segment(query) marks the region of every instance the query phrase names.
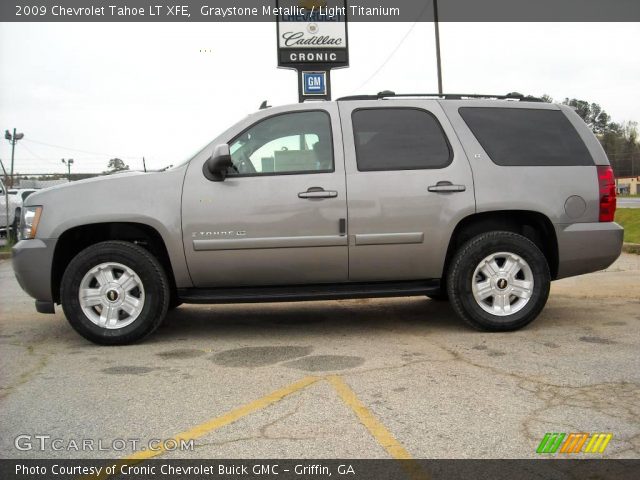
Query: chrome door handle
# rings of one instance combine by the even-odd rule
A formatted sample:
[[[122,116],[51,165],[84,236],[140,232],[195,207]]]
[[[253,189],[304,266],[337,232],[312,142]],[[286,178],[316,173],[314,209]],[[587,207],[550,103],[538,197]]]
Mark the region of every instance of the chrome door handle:
[[[429,192],[443,193],[458,192],[463,192],[467,189],[465,185],[455,185],[448,181],[439,181],[436,185],[432,185],[427,188]]]
[[[331,190],[325,190],[321,187],[310,187],[307,191],[298,193],[299,198],[307,199],[328,198],[334,198],[338,196],[338,192]]]

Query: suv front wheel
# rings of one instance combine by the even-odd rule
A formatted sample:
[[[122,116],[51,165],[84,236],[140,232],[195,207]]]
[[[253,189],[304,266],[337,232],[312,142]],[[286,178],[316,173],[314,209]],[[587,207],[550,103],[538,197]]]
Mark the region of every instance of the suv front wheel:
[[[510,232],[495,231],[479,235],[470,240],[459,249],[452,260],[447,279],[447,288],[452,306],[458,315],[474,328],[491,331],[508,331],[518,329],[526,325],[536,318],[546,303],[550,287],[550,276],[549,269],[545,256],[536,245],[524,236]]]
[[[132,243],[120,241],[107,241],[90,246],[79,253],[69,264],[62,278],[61,293],[61,301],[64,312],[72,327],[85,338],[95,343],[106,345],[120,345],[134,342],[153,332],[161,323],[169,307],[170,293],[166,273],[156,258],[145,249]]]

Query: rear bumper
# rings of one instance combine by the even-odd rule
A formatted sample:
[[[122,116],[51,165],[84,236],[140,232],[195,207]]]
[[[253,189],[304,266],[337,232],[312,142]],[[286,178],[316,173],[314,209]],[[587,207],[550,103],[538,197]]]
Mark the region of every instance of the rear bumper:
[[[619,257],[622,248],[624,229],[616,223],[612,222],[604,223],[580,223],[564,225],[555,225],[558,248],[559,265],[557,279],[593,272],[607,268]]]
[[[12,262],[15,275],[18,282],[23,290],[32,297],[41,302],[52,303],[52,298],[51,279],[53,256],[57,239],[32,239],[19,241],[12,249]]]

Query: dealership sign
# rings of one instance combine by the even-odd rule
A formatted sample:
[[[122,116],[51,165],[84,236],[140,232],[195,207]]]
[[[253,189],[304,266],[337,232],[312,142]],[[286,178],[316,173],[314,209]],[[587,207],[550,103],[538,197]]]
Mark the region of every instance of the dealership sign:
[[[298,71],[300,89],[299,96],[301,102],[309,95],[315,98],[330,98],[330,82],[329,71],[333,68],[348,67],[347,16],[346,0],[277,0],[278,67],[294,69]],[[310,93],[306,82],[311,78],[320,82],[317,72],[327,72],[322,78],[322,93]],[[310,77],[302,72],[314,72],[315,76]]]

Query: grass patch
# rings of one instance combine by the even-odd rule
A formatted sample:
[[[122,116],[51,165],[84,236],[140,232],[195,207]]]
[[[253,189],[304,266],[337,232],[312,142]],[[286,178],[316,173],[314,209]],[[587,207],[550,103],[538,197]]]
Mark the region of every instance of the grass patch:
[[[632,243],[640,243],[640,209],[624,208],[616,209],[615,221],[624,227],[625,230],[624,235],[624,241]]]
[[[0,252],[10,252],[12,247],[15,244],[12,242],[6,242],[5,245],[1,246],[0,247]]]

